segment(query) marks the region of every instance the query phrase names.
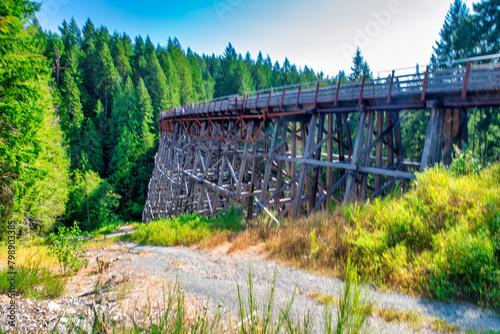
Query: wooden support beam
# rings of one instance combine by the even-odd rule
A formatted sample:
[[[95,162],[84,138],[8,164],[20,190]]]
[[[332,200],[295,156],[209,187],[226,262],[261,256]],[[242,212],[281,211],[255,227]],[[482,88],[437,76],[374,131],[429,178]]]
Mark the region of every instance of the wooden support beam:
[[[375,117],[375,112],[371,111],[372,112],[368,112],[368,123],[366,131],[365,144],[364,144],[367,149],[368,147],[371,152],[371,145],[373,138],[374,127]],[[357,200],[366,201],[367,191],[368,174],[363,174],[361,179],[360,194],[360,198]],[[368,154],[363,157],[362,167],[369,167],[370,163],[370,154]],[[361,156],[358,156],[358,160],[359,158]]]
[[[376,147],[376,160],[375,164],[376,168],[382,168],[383,158],[383,141],[381,140],[377,142]],[[377,135],[380,137],[378,138],[382,137],[382,133],[384,132],[384,112],[378,111],[377,114]],[[375,178],[375,191],[376,191],[380,190],[381,186],[382,178],[380,175],[376,175]]]
[[[321,148],[323,141],[324,128],[325,114],[320,114],[319,119],[317,138],[316,141],[317,145],[312,149],[311,153],[315,154],[314,160],[321,161]],[[315,167],[313,171],[312,187],[311,192],[309,195],[309,208],[313,208],[315,203],[318,189],[319,175],[319,167]]]
[[[301,165],[299,181],[297,188],[297,192],[295,198],[292,216],[292,218],[297,218],[299,213],[302,195],[303,190],[306,179],[306,175],[308,171],[308,167],[305,163]],[[313,115],[311,118],[309,128],[309,132],[307,137],[307,141],[304,150],[304,155],[309,154],[314,138],[317,120],[317,116]]]
[[[437,107],[433,106],[430,115],[428,123],[424,146],[423,150],[421,163],[420,172],[423,172],[426,168],[430,166],[432,162],[432,150],[434,141],[434,137],[438,121],[438,111]]]
[[[364,137],[367,119],[367,112],[365,111],[361,113],[361,114],[356,136],[352,157],[352,161],[357,161],[359,154],[361,153],[361,149]],[[344,199],[344,204],[349,204],[352,200],[357,173],[354,171],[350,171],[348,175],[345,192]],[[354,163],[352,167],[357,167]]]

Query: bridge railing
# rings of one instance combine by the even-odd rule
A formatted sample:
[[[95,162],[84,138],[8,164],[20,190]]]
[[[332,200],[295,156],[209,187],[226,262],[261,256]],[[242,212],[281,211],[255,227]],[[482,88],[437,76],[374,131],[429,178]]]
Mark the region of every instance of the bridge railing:
[[[422,94],[425,87],[425,93],[451,93],[462,92],[463,96],[469,91],[494,88],[500,86],[500,54],[478,57],[437,64],[427,67],[427,71],[423,73],[417,70],[413,73],[397,75],[395,70],[387,77],[351,82],[334,83],[322,81],[318,82],[310,82],[266,89],[247,93],[243,95],[232,95],[173,108],[168,112],[161,112],[161,118],[189,115],[194,116],[230,112],[237,113],[243,109],[247,110],[271,108],[275,110],[282,110],[284,106],[302,106],[321,103],[333,103],[363,99],[374,99],[395,97],[414,94]]]

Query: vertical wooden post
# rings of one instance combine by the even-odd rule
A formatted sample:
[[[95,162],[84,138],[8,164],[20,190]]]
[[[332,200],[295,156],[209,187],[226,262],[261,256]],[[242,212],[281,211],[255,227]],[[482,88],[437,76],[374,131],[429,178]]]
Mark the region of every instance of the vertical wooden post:
[[[451,109],[446,109],[446,112],[444,128],[444,133],[445,139],[443,151],[443,163],[446,165],[450,164],[453,151],[453,115]]]
[[[443,128],[445,116],[445,113],[443,109],[438,109],[437,122],[435,132],[433,139],[434,139],[433,148],[433,159],[432,163],[434,164],[440,162],[442,158],[443,138]]]
[[[368,123],[366,131],[365,143],[364,147],[369,147],[373,139],[373,135],[375,118],[375,112],[371,110],[368,114]],[[360,193],[360,201],[366,201],[367,193],[368,189],[367,188],[368,174],[363,174],[362,179]],[[366,167],[370,166],[371,152],[370,150],[363,158],[362,165]]]
[[[337,135],[338,143],[339,155],[339,159],[340,163],[345,161],[344,137],[344,133],[348,134],[343,130],[343,125],[342,115],[338,113],[337,115],[336,113],[337,130],[339,130],[338,137]],[[345,182],[342,182],[341,187],[341,197],[343,197],[345,193]],[[344,169],[339,169],[340,178],[344,177],[345,171]],[[331,189],[332,185],[328,188]]]
[[[274,124],[272,139],[269,145],[269,155],[266,160],[266,167],[263,182],[261,189],[261,193],[259,199],[262,204],[267,198],[268,188],[272,169],[274,162],[274,158],[275,154],[274,149],[277,144],[280,125],[280,122]]]
[[[382,140],[377,143],[376,148],[376,168],[382,168],[383,158],[383,142]],[[384,112],[382,111],[378,111],[377,114],[377,135],[379,138],[382,134],[384,130],[383,128],[384,124]],[[382,176],[380,175],[375,175],[375,191],[381,190],[380,189],[382,185]]]
[[[298,186],[296,195],[294,201],[294,205],[293,209],[292,218],[296,218],[299,213],[303,190],[309,166],[302,162],[301,166]],[[304,148],[304,157],[308,156],[311,149],[314,139],[315,129],[316,131],[317,116],[313,115],[310,121],[309,131],[306,144]]]
[[[320,169],[319,166],[315,166],[313,172],[313,182],[311,190],[309,197],[309,207],[311,211],[315,206],[319,180],[319,173]],[[319,117],[318,132],[317,136],[316,143],[313,143],[313,146],[318,143],[322,141],[323,137],[324,129],[325,114],[321,113]],[[315,152],[314,160],[321,160],[321,147]]]
[[[292,122],[292,132],[291,137],[292,135],[291,154],[292,158],[296,158],[297,154],[297,122],[293,121],[295,122]],[[296,162],[292,162],[291,165],[291,175],[292,179],[295,178],[296,174]],[[291,197],[295,199],[296,191],[296,182],[293,182],[291,189]]]
[[[396,149],[396,153],[398,164],[398,169],[399,169],[403,160],[403,146],[401,132],[401,126],[402,125],[398,124],[394,127],[394,144]],[[392,113],[392,118],[393,124],[398,120],[400,116],[400,111],[396,111]]]
[[[460,110],[460,114],[461,134],[461,141],[468,146],[469,141],[468,139],[469,135],[468,128],[468,112],[466,108],[461,108]]]
[[[330,138],[327,143],[327,161],[332,163],[333,159],[333,138]],[[333,185],[333,171],[332,167],[328,167],[327,170],[327,189],[331,189]],[[333,132],[333,119],[334,115],[333,113],[328,115],[327,135],[330,136]],[[339,143],[340,145],[340,140]]]
[[[430,115],[428,123],[425,141],[422,156],[421,164],[420,168],[420,172],[423,172],[427,167],[431,165],[432,161],[432,147],[433,145],[435,132],[437,124],[438,114],[438,109],[434,104],[431,109]]]
[[[362,143],[364,138],[365,131],[367,118],[367,112],[363,111],[361,114],[359,124],[357,131],[352,155],[351,164],[354,167],[356,167],[356,161],[358,157],[361,152]],[[350,170],[348,176],[347,180],[345,193],[344,198],[344,203],[349,204],[352,200],[355,182],[356,181],[357,171],[355,170]]]

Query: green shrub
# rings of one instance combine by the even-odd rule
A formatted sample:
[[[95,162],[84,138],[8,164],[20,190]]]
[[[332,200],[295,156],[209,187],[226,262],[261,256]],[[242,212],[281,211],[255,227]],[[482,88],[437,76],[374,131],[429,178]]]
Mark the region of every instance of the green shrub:
[[[480,171],[482,170],[482,166],[478,159],[473,156],[469,149],[465,149],[465,151],[461,151],[458,147],[454,145],[455,158],[453,159],[451,164],[449,168],[452,173],[456,176],[464,176],[474,174],[479,175]]]
[[[63,218],[64,222],[68,225],[75,221],[79,221],[81,228],[85,231],[91,231],[113,222],[118,219],[115,212],[119,205],[120,196],[114,192],[114,187],[105,180],[101,179],[97,173],[92,171],[88,171],[82,172],[77,169],[73,173],[66,213]]]
[[[140,225],[137,230],[130,238],[133,241],[144,244],[148,244],[164,246],[191,245],[198,242],[214,233],[226,230],[236,232],[241,231],[244,219],[243,211],[232,204],[228,209],[220,212],[213,218],[209,218],[203,217],[197,214],[185,214],[175,217],[166,218]]]
[[[83,266],[88,264],[88,262],[83,255],[83,242],[79,237],[81,236],[81,232],[76,222],[71,228],[63,226],[59,227],[58,233],[52,233],[50,236],[51,245],[49,247],[49,253],[57,257],[61,270],[63,274],[78,272]]]
[[[209,219],[195,214],[183,214],[181,216],[163,219],[139,226],[135,233],[131,236],[131,240],[139,243],[163,246],[190,245],[199,241],[205,237],[209,236],[211,232],[211,225]]]
[[[401,290],[428,294],[443,300],[467,300],[500,310],[500,215],[498,209],[500,205],[500,164],[483,169],[466,153],[456,159],[450,168],[438,166],[417,175],[417,180],[413,189],[400,198],[392,198],[381,201],[377,200],[364,206],[359,205],[344,207],[344,213],[351,223],[343,239],[349,244],[353,261],[363,275],[370,277],[375,284],[394,287]]]
[[[219,212],[214,219],[210,220],[214,228],[221,230],[229,230],[235,232],[241,231],[245,220],[244,213],[241,207],[231,204],[228,208]]]

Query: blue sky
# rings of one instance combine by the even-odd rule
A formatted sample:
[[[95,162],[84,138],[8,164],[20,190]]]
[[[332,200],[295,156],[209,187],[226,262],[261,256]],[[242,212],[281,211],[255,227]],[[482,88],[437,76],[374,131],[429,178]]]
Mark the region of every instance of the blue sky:
[[[111,31],[125,32],[133,38],[137,35],[149,36],[155,44],[165,45],[169,37],[177,37],[185,49],[189,47],[199,54],[222,54],[229,41],[239,53],[245,54],[248,50],[255,60],[259,51],[282,63],[285,57],[300,67],[307,65],[328,75],[334,75],[343,69],[349,73],[354,51],[357,45],[375,73],[390,69],[427,64],[452,0],[265,0],[196,0],[192,1],[116,0],[45,0],[37,16],[43,28],[57,32],[64,18],[69,21],[73,16],[81,28],[88,17],[96,26],[105,25]]]

